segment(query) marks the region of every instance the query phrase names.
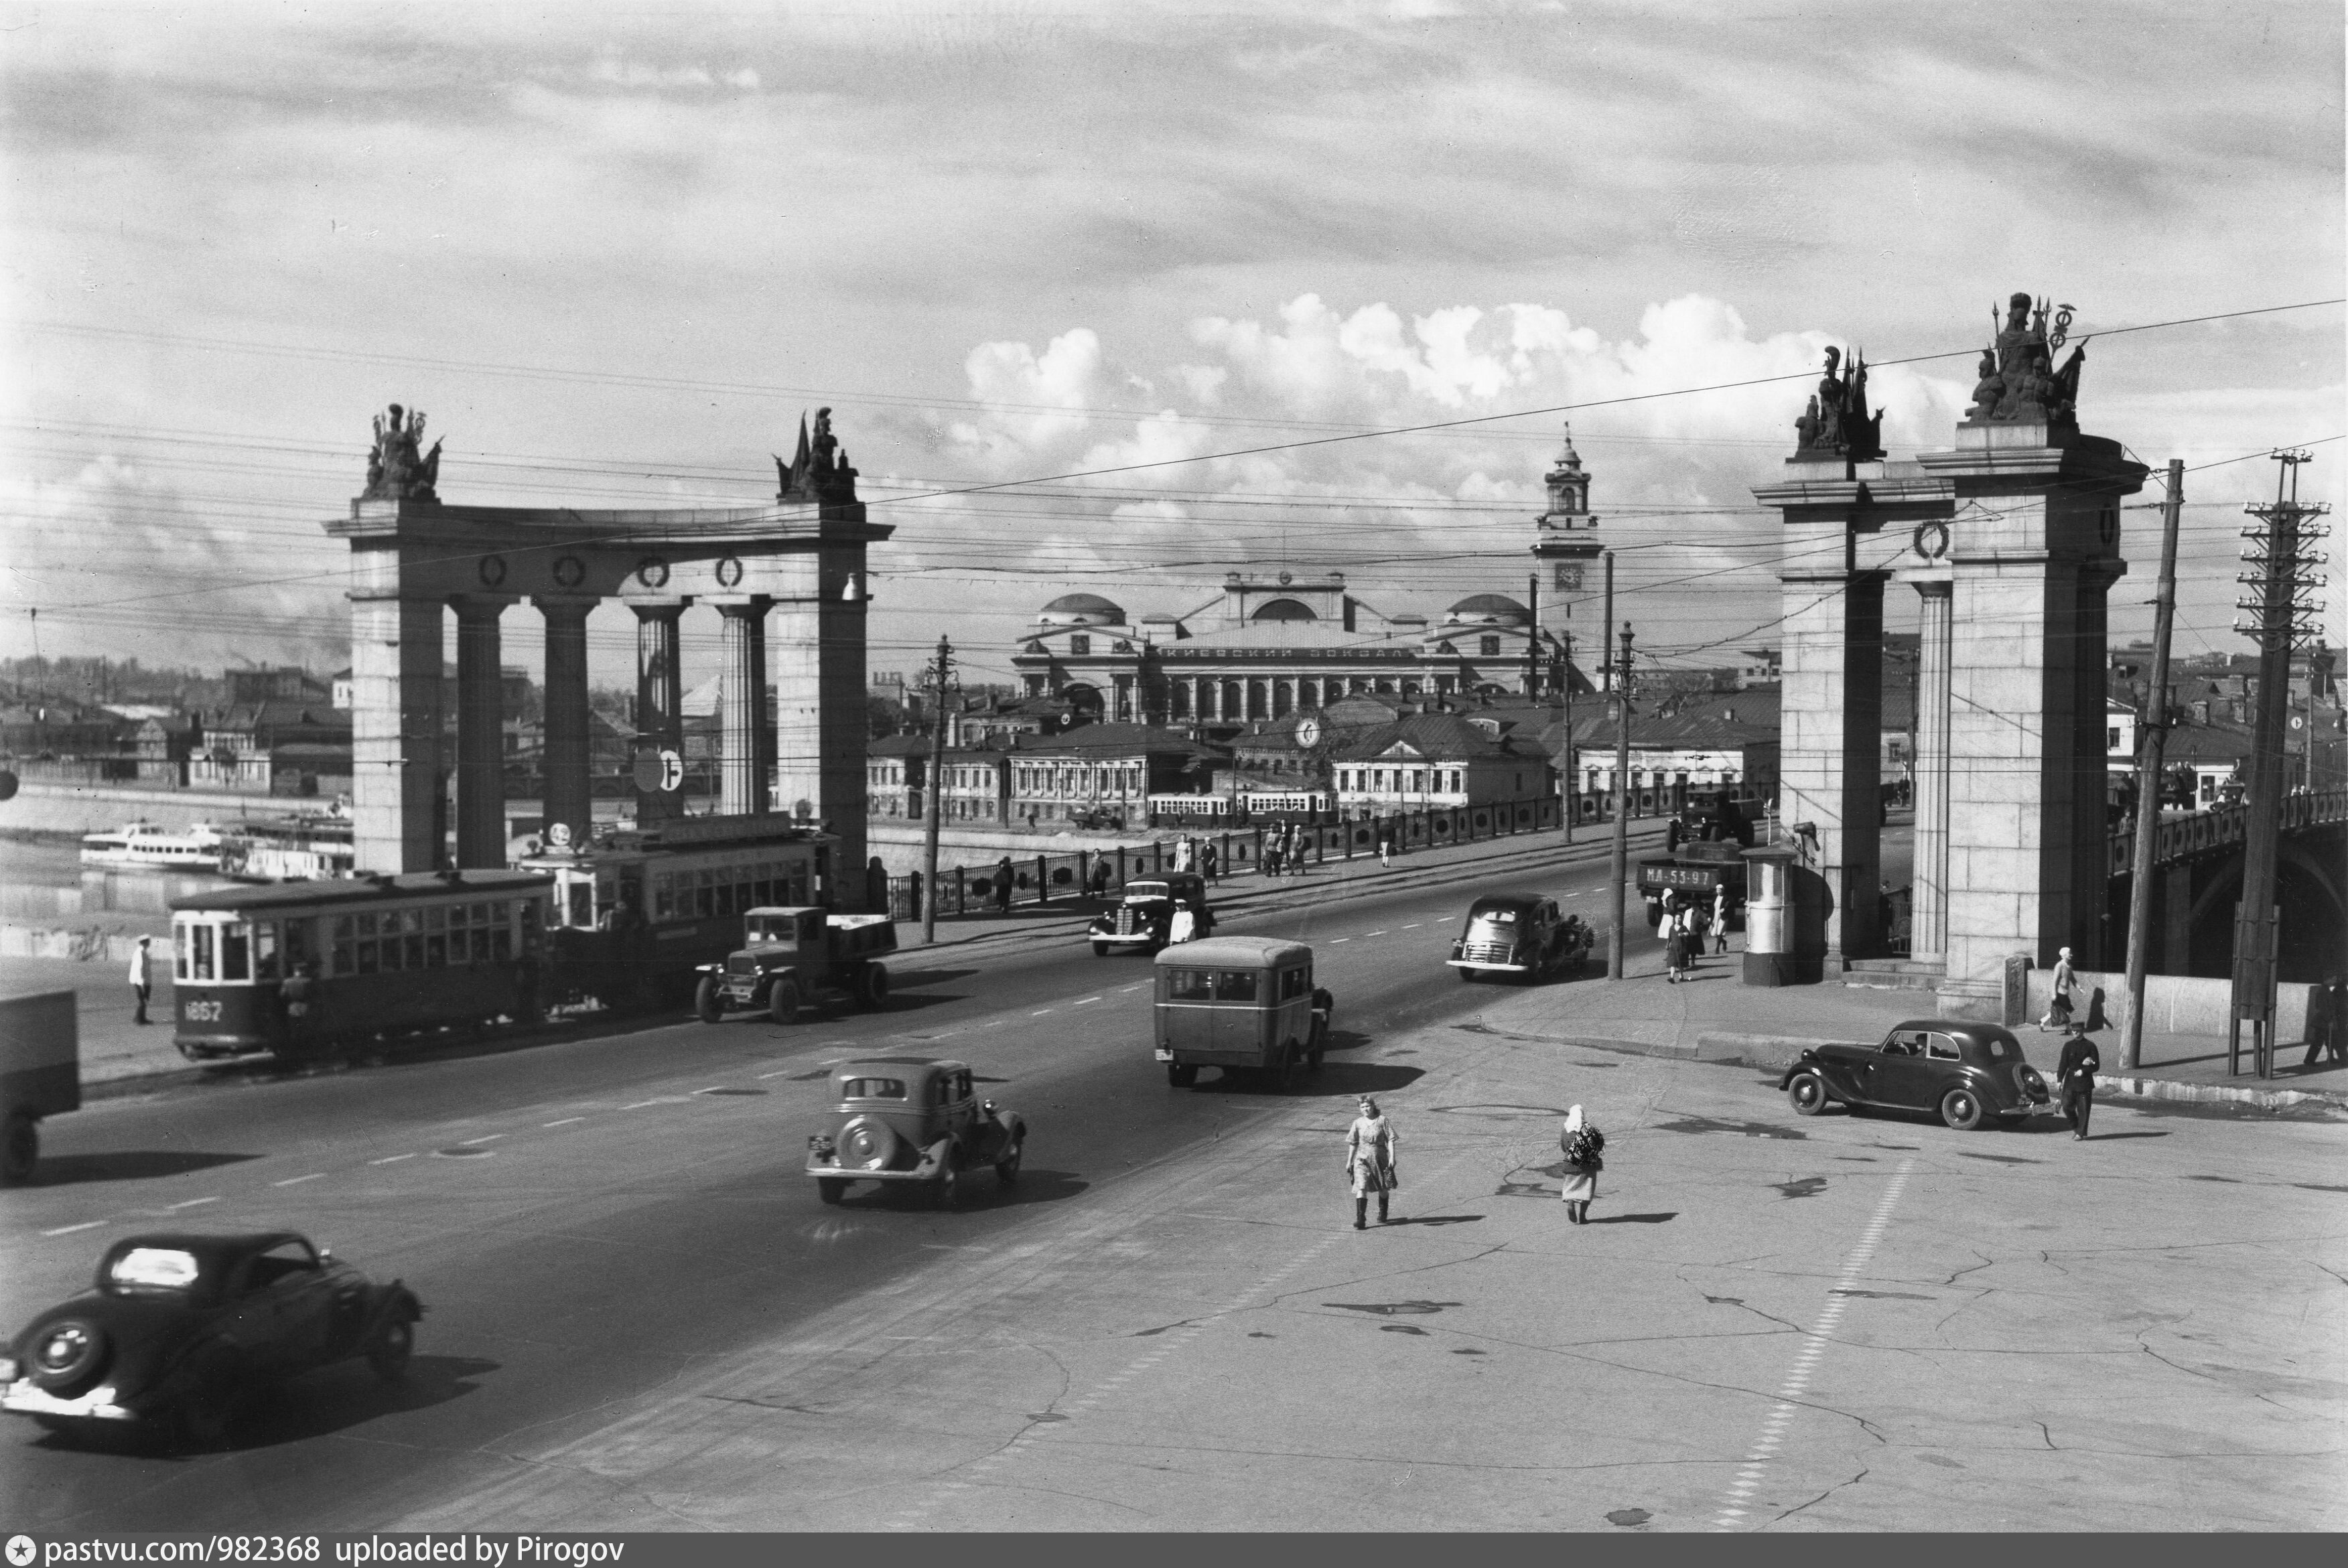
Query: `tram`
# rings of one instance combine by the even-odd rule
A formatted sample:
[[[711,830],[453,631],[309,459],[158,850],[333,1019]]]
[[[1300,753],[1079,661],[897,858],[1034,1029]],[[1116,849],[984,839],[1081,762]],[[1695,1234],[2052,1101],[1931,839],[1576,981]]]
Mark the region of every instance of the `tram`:
[[[834,906],[832,857],[838,838],[789,818],[765,815],[682,818],[638,828],[615,829],[582,844],[555,843],[519,862],[520,869],[552,879],[545,994],[550,1006],[596,1001],[616,1009],[685,1004],[695,986],[697,966],[723,961],[742,944],[741,916],[755,907]]]
[[[471,870],[218,888],[172,899],[175,1046],[192,1061],[267,1052],[289,1059],[330,1052],[374,1037],[535,1020],[541,1009],[537,989],[552,878],[540,872]]]

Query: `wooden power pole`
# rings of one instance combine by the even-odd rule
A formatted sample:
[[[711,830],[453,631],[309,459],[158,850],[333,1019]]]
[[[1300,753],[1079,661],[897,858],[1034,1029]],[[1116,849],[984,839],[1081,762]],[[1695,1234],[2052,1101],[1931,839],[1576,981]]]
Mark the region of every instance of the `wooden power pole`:
[[[2152,882],[2167,728],[2168,672],[2176,600],[2176,570],[2182,499],[2182,461],[2173,458],[2168,462],[2159,572],[2156,589],[2154,645],[2146,702],[2140,719],[2136,779],[2137,790],[2127,958],[2127,986],[2130,1006],[2123,1041],[2122,1066],[2132,1071],[2140,1065],[2145,989],[2149,954]]]
[[[931,673],[935,709],[924,799],[924,848],[921,907],[922,941],[926,945],[934,941],[935,912],[938,901],[938,868],[943,756],[946,748],[948,678],[953,662],[949,641],[941,637]]]
[[[1608,980],[1624,979],[1624,963],[1629,804],[1629,776],[1632,630],[1626,621],[1621,630],[1621,659],[1616,679],[1612,682],[1616,734],[1616,760],[1613,788],[1614,814],[1610,874],[1611,924]]]

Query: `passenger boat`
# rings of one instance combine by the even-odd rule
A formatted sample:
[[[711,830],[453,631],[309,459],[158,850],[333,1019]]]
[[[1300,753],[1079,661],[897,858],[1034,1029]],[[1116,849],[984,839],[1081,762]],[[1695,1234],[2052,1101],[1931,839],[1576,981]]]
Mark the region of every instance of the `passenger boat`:
[[[347,811],[297,813],[282,818],[256,820],[241,824],[223,835],[218,867],[226,876],[247,881],[264,882],[349,877],[355,874],[353,825]]]
[[[139,820],[118,829],[84,835],[79,857],[84,865],[113,866],[169,866],[217,869],[224,835],[210,824],[197,824],[186,828],[166,828]]]

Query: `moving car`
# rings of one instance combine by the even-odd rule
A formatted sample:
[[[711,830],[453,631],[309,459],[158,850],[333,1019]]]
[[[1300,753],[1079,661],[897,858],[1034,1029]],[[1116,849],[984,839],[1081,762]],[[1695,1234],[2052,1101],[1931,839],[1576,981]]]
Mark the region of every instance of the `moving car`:
[[[705,1023],[718,1023],[729,1011],[761,1010],[782,1025],[798,1022],[802,1004],[844,1000],[861,1008],[877,1009],[886,1004],[890,974],[878,957],[897,950],[895,925],[887,915],[837,915],[819,907],[777,907],[750,908],[745,916],[746,943],[721,964],[702,965],[695,995],[695,1015]]]
[[[1968,1020],[1931,1019],[1905,1020],[1892,1028],[1877,1046],[1834,1043],[1805,1050],[1780,1081],[1797,1114],[1814,1115],[1834,1102],[1849,1107],[1938,1113],[1951,1128],[1969,1132],[1991,1118],[2024,1118],[2050,1101],[2046,1082],[2028,1062],[2017,1038],[2003,1027]]]
[[[1246,1071],[1291,1086],[1299,1070],[1319,1071],[1327,1043],[1325,1020],[1314,1012],[1313,952],[1307,944],[1273,938],[1228,936],[1169,948],[1155,959],[1154,1055],[1167,1069],[1169,1085],[1178,1088],[1193,1087],[1200,1066],[1218,1066],[1226,1077]]]
[[[1113,951],[1155,951],[1171,943],[1173,916],[1178,906],[1187,907],[1192,917],[1194,938],[1210,936],[1215,921],[1209,905],[1204,876],[1194,873],[1178,873],[1127,882],[1119,907],[1091,921],[1087,934],[1096,957],[1107,957]]]
[[[109,1427],[154,1428],[200,1444],[218,1440],[243,1401],[260,1386],[363,1356],[381,1379],[396,1382],[405,1376],[423,1306],[399,1280],[382,1286],[291,1231],[223,1235],[152,1234],[124,1237],[103,1254],[92,1290],[39,1315],[0,1354],[0,1409],[30,1417],[46,1430],[85,1432]]]
[[[1447,964],[1458,971],[1461,981],[1471,981],[1485,974],[1512,975],[1534,981],[1553,971],[1580,972],[1591,944],[1591,935],[1579,920],[1563,917],[1554,899],[1538,894],[1512,893],[1478,897],[1470,907],[1460,937],[1454,940]]]
[[[949,1207],[956,1200],[962,1173],[992,1164],[999,1183],[1009,1185],[1017,1180],[1027,1132],[1024,1120],[990,1101],[976,1099],[972,1069],[959,1061],[908,1057],[872,1057],[836,1064],[830,1077],[832,1106],[829,1131],[809,1136],[806,1173],[816,1179],[819,1200],[837,1204],[852,1181],[922,1185],[935,1206]]]

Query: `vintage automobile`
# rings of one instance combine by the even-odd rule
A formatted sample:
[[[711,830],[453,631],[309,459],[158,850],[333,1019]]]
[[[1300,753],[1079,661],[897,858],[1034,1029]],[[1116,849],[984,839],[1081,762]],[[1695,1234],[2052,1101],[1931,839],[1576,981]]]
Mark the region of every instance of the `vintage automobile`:
[[[878,1009],[887,1002],[890,976],[880,958],[897,949],[895,925],[888,915],[834,915],[820,907],[767,907],[746,910],[744,945],[721,963],[702,965],[695,999],[695,1014],[703,1023],[717,1023],[733,1011],[762,1012],[781,1025],[798,1022],[802,1004],[845,1001],[860,1009]]]
[[[1473,981],[1482,975],[1512,975],[1531,982],[1555,972],[1580,973],[1591,945],[1591,935],[1579,920],[1563,917],[1554,900],[1539,894],[1513,893],[1483,897],[1470,906],[1460,937],[1454,940],[1447,964],[1456,969],[1461,981]]]
[[[1878,1046],[1833,1043],[1805,1050],[1779,1083],[1798,1115],[1816,1115],[1832,1102],[1853,1108],[1935,1112],[1952,1128],[1969,1132],[1991,1118],[2022,1118],[2049,1102],[2047,1084],[2027,1061],[2018,1039],[2002,1027],[1962,1020],[1910,1020],[1894,1026]]]
[[[46,1430],[86,1434],[108,1428],[142,1428],[201,1445],[217,1441],[246,1399],[260,1387],[345,1359],[365,1358],[380,1378],[397,1382],[407,1371],[422,1304],[399,1280],[381,1286],[293,1232],[232,1234],[151,1234],[124,1237],[108,1248],[100,1260],[93,1290],[39,1315],[0,1355],[0,1409],[28,1416]]]
[[[1301,1070],[1319,1071],[1327,1044],[1327,1018],[1314,1011],[1313,950],[1303,942],[1249,937],[1226,937],[1192,942],[1164,950],[1155,959],[1154,1053],[1174,1088],[1194,1087],[1200,1066],[1216,1066],[1226,1078],[1248,1072],[1288,1088]]]
[[[839,1203],[852,1181],[920,1184],[935,1206],[950,1207],[958,1196],[962,1173],[992,1164],[999,1183],[1012,1184],[1019,1174],[1027,1129],[1022,1118],[974,1095],[973,1069],[959,1061],[875,1056],[836,1064],[830,1074],[831,1129],[810,1136],[806,1172],[816,1179],[819,1197],[825,1204]]]
[[[1210,936],[1215,921],[1209,905],[1205,877],[1196,873],[1179,873],[1127,882],[1119,907],[1092,921],[1087,934],[1096,957],[1106,957],[1114,951],[1153,952],[1170,944],[1174,913],[1178,906],[1187,906],[1193,918],[1193,938]]]

